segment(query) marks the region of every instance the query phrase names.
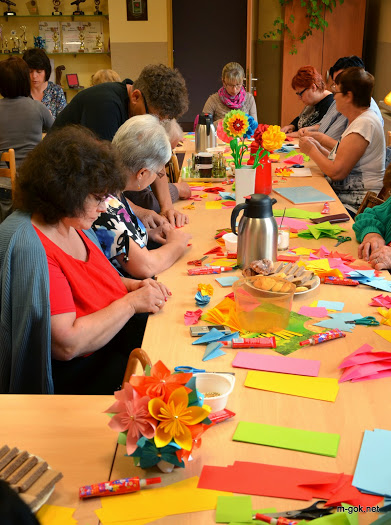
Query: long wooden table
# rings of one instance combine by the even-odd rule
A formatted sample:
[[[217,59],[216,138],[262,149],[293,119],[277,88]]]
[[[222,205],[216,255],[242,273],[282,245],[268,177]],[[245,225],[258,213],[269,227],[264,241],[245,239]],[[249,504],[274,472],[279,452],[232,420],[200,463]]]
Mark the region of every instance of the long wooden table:
[[[231,210],[206,210],[204,201],[195,202],[195,210],[186,211],[191,218],[187,229],[193,234],[192,245],[187,254],[171,268],[160,275],[159,279],[169,286],[173,294],[167,305],[160,313],[149,318],[143,346],[155,363],[159,358],[171,369],[178,365],[188,365],[213,371],[235,371],[236,384],[227,407],[236,413],[236,417],[212,428],[204,434],[201,448],[194,452],[194,460],[188,463],[185,469],[176,469],[170,474],[163,474],[163,486],[200,474],[204,465],[227,466],[237,460],[260,462],[334,472],[354,473],[364,430],[378,428],[391,429],[391,421],[388,401],[391,397],[391,381],[388,379],[342,384],[335,403],[326,402],[247,388],[243,386],[247,371],[242,369],[233,369],[231,363],[237,351],[228,350],[226,355],[207,362],[201,362],[205,347],[193,346],[188,327],[184,325],[183,316],[186,311],[196,309],[194,298],[198,283],[213,284],[215,292],[208,307],[216,305],[232,289],[221,288],[212,275],[197,277],[187,276],[187,261],[198,258],[215,246],[214,235],[217,228],[229,227]],[[341,434],[341,439],[337,458],[332,458],[270,447],[234,442],[232,436],[240,420]],[[320,377],[340,378],[338,366],[344,357],[366,342],[378,349],[390,350],[391,345],[374,333],[371,328],[358,326],[345,338],[317,346],[300,348],[292,355],[296,358],[321,359]],[[375,314],[375,308],[367,306],[371,298],[381,292],[362,286],[355,288],[321,285],[318,289],[294,298],[293,307],[294,312],[317,299],[344,301],[344,312],[360,313],[364,316]],[[278,186],[310,185],[335,198],[329,205],[332,214],[346,211],[319,170],[312,166],[313,178],[292,178]],[[214,511],[172,516],[153,522],[160,525],[201,524],[215,524]],[[131,458],[124,457],[125,447],[119,446],[113,468],[112,479],[135,475],[143,475],[142,470],[134,467]],[[280,511],[304,507],[306,502],[252,496],[253,508],[275,506]],[[290,240],[290,246],[319,247],[323,245],[331,250],[337,242],[333,239],[323,238],[318,241],[298,238]],[[354,241],[340,245],[339,250],[357,257],[357,245],[351,222],[342,224]],[[294,206],[273,191],[271,196],[277,199],[276,209]],[[360,525],[370,524],[380,516],[362,514],[359,518]],[[304,210],[321,211],[323,204],[301,205]],[[188,202],[178,202],[175,206],[180,210]],[[146,470],[145,476],[157,475]],[[261,350],[272,355],[272,350]]]

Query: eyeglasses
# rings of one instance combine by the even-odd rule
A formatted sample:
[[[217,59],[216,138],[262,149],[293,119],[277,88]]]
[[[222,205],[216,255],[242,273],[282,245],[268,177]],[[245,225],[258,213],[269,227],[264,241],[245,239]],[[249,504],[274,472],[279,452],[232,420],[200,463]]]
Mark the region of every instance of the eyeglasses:
[[[236,89],[240,89],[243,85],[243,83],[237,84],[230,84],[226,82],[224,82],[225,86]]]
[[[91,194],[94,199],[95,199],[97,203],[97,207],[104,203],[107,197],[106,195],[102,196],[94,194]]]
[[[158,177],[161,178],[162,178],[167,175],[166,171],[167,170],[163,169],[159,171],[157,171],[155,172]]]
[[[303,93],[309,88],[306,88],[301,91],[299,92],[296,92],[296,95],[300,97],[302,97]]]
[[[146,99],[143,93],[140,90],[141,95],[142,95],[145,107],[145,110],[146,114],[149,114],[149,111]]]
[[[331,90],[334,95],[338,93],[343,93],[342,91],[338,91],[337,88],[338,87],[334,82],[330,87]]]

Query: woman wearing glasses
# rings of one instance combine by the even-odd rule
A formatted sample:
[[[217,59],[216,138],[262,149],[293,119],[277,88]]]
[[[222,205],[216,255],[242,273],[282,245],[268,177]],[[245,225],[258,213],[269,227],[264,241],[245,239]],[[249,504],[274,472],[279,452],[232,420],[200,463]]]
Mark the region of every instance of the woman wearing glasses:
[[[203,113],[208,113],[213,115],[214,122],[224,118],[225,114],[234,109],[238,109],[253,117],[257,122],[257,111],[254,96],[246,91],[243,85],[245,76],[244,71],[241,65],[235,62],[230,62],[223,67],[222,74],[222,86],[217,93],[212,94],[206,102],[203,109]]]
[[[114,195],[110,195],[106,200],[106,211],[100,214],[93,226],[104,252],[107,257],[122,274],[140,279],[146,279],[167,269],[184,253],[191,235],[172,227],[168,222],[156,228],[147,230],[133,212],[130,203],[124,195],[127,191],[140,192],[153,183],[156,178],[166,177],[165,164],[171,157],[171,146],[165,130],[156,117],[149,115],[140,115],[127,120],[118,130],[113,139],[113,143],[117,148],[121,159],[126,171],[127,179],[124,191]],[[153,251],[147,249],[148,238],[163,245]]]
[[[379,119],[374,111],[370,107],[371,99],[374,83],[374,77],[363,69],[358,67],[351,67],[341,72],[335,79],[334,95],[337,111],[346,117],[348,121],[348,125],[341,138],[330,152],[311,137],[301,137],[299,145],[302,152],[308,154],[328,177],[334,190],[348,211],[354,216],[367,191],[379,192],[383,185],[383,179],[385,167],[385,141],[383,129]]]
[[[304,66],[298,70],[296,74],[293,78],[291,84],[297,95],[305,106],[302,112],[288,125],[283,126],[280,130],[293,137],[298,135],[297,131],[301,128],[311,126],[318,123],[326,113],[333,100],[333,96],[331,92],[325,89],[325,84],[321,76],[313,66]]]

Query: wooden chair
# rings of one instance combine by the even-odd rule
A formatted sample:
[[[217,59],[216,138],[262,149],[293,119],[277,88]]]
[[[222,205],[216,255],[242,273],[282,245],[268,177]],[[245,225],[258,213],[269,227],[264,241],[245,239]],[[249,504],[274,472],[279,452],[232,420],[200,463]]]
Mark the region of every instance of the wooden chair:
[[[15,157],[15,153],[14,149],[10,149],[7,151],[2,153],[0,160],[2,162],[7,162],[9,167],[0,167],[0,177],[5,177],[11,179],[11,185],[13,192],[15,188],[16,170]]]
[[[387,147],[391,146],[391,131],[388,131],[387,134],[386,145]]]
[[[132,374],[134,374],[138,365],[140,363],[144,371],[147,365],[152,366],[151,360],[148,355],[144,350],[140,348],[135,348],[131,353],[129,357],[123,380],[122,387],[123,389],[125,383],[128,382]]]
[[[178,159],[175,153],[173,152],[171,158],[168,163],[166,167],[167,175],[169,179],[169,182],[173,183],[177,182],[180,176],[180,171],[179,166]]]

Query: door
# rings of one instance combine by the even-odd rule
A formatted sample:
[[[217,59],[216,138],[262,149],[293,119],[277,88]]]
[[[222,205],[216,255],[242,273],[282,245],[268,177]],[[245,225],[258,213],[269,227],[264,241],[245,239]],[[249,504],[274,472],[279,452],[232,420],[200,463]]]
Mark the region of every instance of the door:
[[[190,4],[181,0],[172,0],[173,48],[173,61],[174,67],[179,69],[186,81],[190,99],[189,110],[178,120],[185,131],[192,131],[194,119],[202,110],[207,98],[221,87],[221,73],[225,64],[234,61],[240,63],[246,72],[246,77],[250,78],[251,68],[245,61],[250,56],[250,65],[254,58],[254,53],[247,55],[246,49],[248,26],[247,14],[253,11],[254,5],[248,10],[247,4],[257,4],[259,0],[199,0]]]

